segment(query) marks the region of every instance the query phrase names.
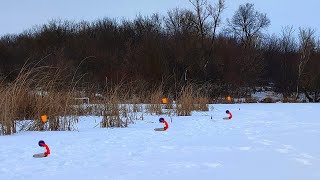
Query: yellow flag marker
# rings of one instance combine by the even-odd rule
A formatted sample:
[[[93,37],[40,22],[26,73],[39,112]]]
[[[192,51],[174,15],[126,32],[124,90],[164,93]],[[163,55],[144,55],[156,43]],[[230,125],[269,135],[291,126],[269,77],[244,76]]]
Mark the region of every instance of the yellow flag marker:
[[[47,121],[47,116],[46,115],[42,115],[41,118],[41,119],[45,124]]]
[[[167,98],[162,98],[162,102],[163,104],[167,104]]]

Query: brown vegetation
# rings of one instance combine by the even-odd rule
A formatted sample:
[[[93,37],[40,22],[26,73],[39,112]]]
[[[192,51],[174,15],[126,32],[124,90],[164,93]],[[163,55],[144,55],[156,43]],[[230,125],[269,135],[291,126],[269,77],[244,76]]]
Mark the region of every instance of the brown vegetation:
[[[50,67],[31,65],[33,64],[26,64],[21,70],[16,79],[9,84],[2,83],[0,90],[1,101],[0,102],[0,107],[2,110],[0,113],[0,134],[11,134],[16,132],[17,125],[20,120],[29,119],[35,120],[33,122],[23,126],[23,130],[70,130],[74,128],[73,126],[76,120],[77,120],[74,106],[72,106],[74,102],[74,96],[72,83],[70,83],[70,87],[61,91],[57,90],[63,82],[60,75],[63,70]],[[49,117],[47,123],[43,123],[40,118],[40,117],[45,114]]]

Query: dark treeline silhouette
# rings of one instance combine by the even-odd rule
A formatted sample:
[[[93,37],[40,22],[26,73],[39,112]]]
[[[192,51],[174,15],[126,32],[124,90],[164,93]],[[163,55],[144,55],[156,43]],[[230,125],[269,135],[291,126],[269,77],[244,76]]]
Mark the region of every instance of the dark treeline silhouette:
[[[66,68],[71,72],[80,75],[84,75],[78,85],[85,87],[89,86],[94,87],[98,90],[121,83],[131,83],[140,84],[147,88],[163,85],[166,91],[171,92],[177,90],[187,83],[208,84],[212,96],[218,96],[238,92],[241,96],[245,95],[247,89],[273,83],[276,91],[283,93],[286,97],[298,92],[307,93],[313,101],[319,100],[317,94],[320,89],[320,45],[315,35],[315,31],[309,28],[301,28],[296,31],[291,27],[284,27],[282,32],[277,35],[269,35],[265,33],[270,21],[266,14],[256,11],[253,4],[248,3],[240,6],[231,19],[222,22],[222,13],[225,8],[225,0],[220,0],[215,4],[211,4],[205,0],[189,0],[192,5],[193,9],[171,9],[164,17],[157,14],[149,16],[138,16],[133,20],[121,20],[106,18],[90,22],[75,22],[59,20],[53,20],[44,25],[35,27],[18,35],[5,35],[0,38],[0,69],[1,77],[6,77],[7,82],[13,80],[22,66],[28,61],[38,61],[42,65],[50,65],[60,68]],[[294,38],[297,32],[298,37]]]

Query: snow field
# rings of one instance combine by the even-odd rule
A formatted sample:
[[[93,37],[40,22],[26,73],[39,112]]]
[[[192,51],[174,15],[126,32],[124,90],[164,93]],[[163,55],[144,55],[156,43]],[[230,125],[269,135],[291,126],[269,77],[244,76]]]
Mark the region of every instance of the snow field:
[[[127,128],[117,129],[106,129],[94,128],[100,121],[102,117],[81,117],[78,126],[79,131],[67,132],[23,132],[13,135],[0,137],[0,180],[43,179],[128,179],[189,179],[264,180],[302,179],[315,180],[320,179],[320,146],[318,138],[320,137],[320,122],[316,114],[320,112],[320,104],[244,104],[222,105],[211,105],[209,112],[193,112],[192,116],[186,117],[172,117],[172,124],[169,117],[163,116],[169,123],[169,131],[157,132],[152,129],[164,126],[158,120],[160,116],[146,115],[144,121],[138,121]],[[36,159],[31,156],[36,153],[44,152],[44,148],[38,146],[38,140],[44,140],[49,146],[51,150],[49,157]],[[227,109],[233,113],[233,120],[222,120]]]

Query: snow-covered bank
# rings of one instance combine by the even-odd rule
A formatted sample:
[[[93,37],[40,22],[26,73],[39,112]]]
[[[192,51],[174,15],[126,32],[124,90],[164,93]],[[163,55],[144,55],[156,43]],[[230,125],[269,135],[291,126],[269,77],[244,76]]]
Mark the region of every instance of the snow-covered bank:
[[[189,179],[258,180],[281,180],[285,179],[296,180],[306,179],[311,180],[320,180],[320,146],[318,142],[320,135],[320,122],[316,114],[320,112],[320,104],[279,104],[235,104],[211,105],[209,112],[195,112],[189,117],[173,117],[167,132],[155,132],[153,128],[164,126],[158,122],[159,116],[146,116],[144,121],[138,121],[127,128],[119,129],[106,129],[94,128],[101,119],[97,117],[82,117],[78,126],[79,131],[69,132],[24,132],[9,136],[0,136],[0,180],[25,179],[138,179]],[[48,158],[34,159],[32,154],[45,151],[37,145],[39,140],[45,140],[51,149],[51,154]],[[233,120],[222,120],[227,109],[233,113]],[[169,118],[164,116],[169,122]]]

